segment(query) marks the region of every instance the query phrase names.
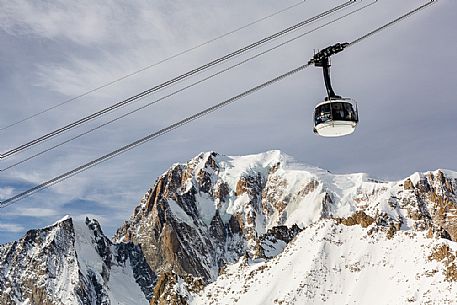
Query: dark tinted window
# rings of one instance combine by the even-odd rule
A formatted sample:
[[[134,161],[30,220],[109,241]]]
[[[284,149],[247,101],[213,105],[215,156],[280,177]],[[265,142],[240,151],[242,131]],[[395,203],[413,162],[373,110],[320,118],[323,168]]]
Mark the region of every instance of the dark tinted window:
[[[357,117],[353,107],[351,103],[347,102],[332,102],[325,104],[321,105],[315,109],[314,119],[316,125],[322,123],[326,122],[330,120],[356,121],[357,121]]]
[[[334,102],[336,103],[332,103],[332,112],[333,118],[334,120],[338,120],[355,121],[356,119],[355,111],[354,111],[351,103],[345,102]]]
[[[357,116],[355,112],[353,106],[352,108],[352,104],[348,103],[344,103],[344,106],[348,114],[348,120],[355,121],[357,120]]]
[[[330,104],[323,104],[315,109],[315,123],[316,125],[322,123],[323,123],[331,119],[330,108]]]

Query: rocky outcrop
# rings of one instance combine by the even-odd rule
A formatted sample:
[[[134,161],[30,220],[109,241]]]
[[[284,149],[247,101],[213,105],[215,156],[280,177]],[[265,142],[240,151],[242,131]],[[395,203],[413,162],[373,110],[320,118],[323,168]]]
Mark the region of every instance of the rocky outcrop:
[[[187,166],[176,165],[158,179],[153,189],[141,209],[137,209],[131,220],[118,230],[116,238],[123,241],[131,241],[137,244],[141,244],[149,264],[154,270],[167,271],[173,271],[182,276],[189,274],[208,280],[215,277],[220,264],[224,264],[228,259],[224,257],[225,244],[231,240],[240,240],[239,226],[223,223],[215,208],[211,209],[212,218],[204,221],[201,216],[199,200],[202,199],[214,201],[213,192],[218,190],[217,197],[222,203],[224,199],[224,187],[220,186],[215,190],[212,183],[210,174],[217,169],[212,155],[209,155],[203,167],[197,169],[198,162],[191,163]]]
[[[442,263],[445,267],[444,271],[444,275],[447,281],[453,282],[457,282],[457,264],[456,266],[457,261],[456,256],[457,258],[457,252],[452,251],[452,249],[446,244],[442,244],[435,247],[429,257],[429,260],[434,260]]]
[[[365,174],[335,175],[317,168],[300,165],[276,150],[254,156],[228,157],[212,152],[202,153],[187,163],[174,165],[157,179],[154,185],[145,194],[129,219],[117,230],[113,242],[106,237],[96,221],[87,219],[82,225],[74,225],[72,221],[65,220],[49,228],[30,232],[18,242],[0,246],[0,256],[5,262],[0,273],[0,304],[16,304],[14,300],[28,301],[38,304],[60,304],[56,301],[65,298],[76,304],[108,304],[117,290],[112,285],[120,274],[132,274],[122,280],[130,283],[141,297],[135,304],[186,304],[194,294],[226,272],[233,264],[274,261],[307,230],[323,223],[331,223],[332,231],[328,233],[333,245],[340,246],[338,235],[340,230],[364,230],[366,238],[376,237],[392,242],[405,237],[405,232],[424,235],[429,242],[441,238],[457,241],[457,173],[443,171],[417,173],[400,182],[386,182],[370,179]],[[455,281],[456,267],[455,254],[447,255],[445,259],[440,256],[446,249],[437,249],[431,257],[445,266],[445,276],[448,281]],[[61,272],[73,274],[70,287],[57,281]],[[350,272],[358,272],[359,265],[356,261],[350,265]],[[23,278],[20,271],[32,268],[30,277]],[[89,253],[92,262],[83,260]],[[45,284],[33,285],[37,281]]]
[[[191,275],[207,283],[213,281],[227,264],[235,262],[242,256],[270,258],[280,253],[291,239],[277,236],[277,232],[294,232],[291,236],[298,233],[297,229],[323,218],[335,219],[340,225],[369,227],[369,233],[383,230],[388,238],[395,238],[395,233],[410,226],[417,230],[429,230],[433,236],[455,238],[455,197],[456,181],[441,172],[414,175],[397,184],[374,180],[361,175],[336,176],[313,167],[310,171],[295,171],[288,168],[288,158],[278,152],[269,152],[257,156],[239,157],[250,160],[243,162],[210,152],[201,154],[185,164],[176,164],[156,180],[155,186],[148,191],[130,219],[118,231],[115,237],[116,241],[129,241],[142,246],[146,259],[151,267],[158,272],[171,272],[182,278]],[[352,190],[344,189],[345,197],[341,197],[342,188],[332,181],[345,180],[341,185],[354,185]],[[339,207],[352,207],[353,213],[341,212]],[[309,211],[300,216],[302,210]]]
[[[146,262],[140,247],[131,243],[115,245],[104,235],[97,221],[88,219],[83,223],[75,224],[71,218],[67,218],[45,229],[31,230],[19,241],[0,246],[0,304],[10,305],[17,304],[72,305],[112,304],[116,298],[114,291],[118,282],[134,287],[132,299],[141,301],[137,304],[147,304],[148,300],[152,298],[152,292],[155,281],[155,275]]]
[[[336,218],[337,223],[342,224],[349,226],[356,225],[360,225],[364,228],[366,228],[375,222],[374,218],[369,216],[363,211],[357,211],[357,212],[350,216],[346,218]]]
[[[292,227],[282,226],[277,226],[272,228],[267,231],[267,233],[261,236],[258,241],[254,255],[255,258],[271,258],[277,255],[282,252],[289,242],[291,242],[302,230],[295,223]]]
[[[150,301],[150,305],[186,305],[192,294],[195,294],[201,291],[205,287],[204,282],[200,279],[196,279],[189,275],[183,278],[171,271],[165,271],[160,274],[154,289],[154,297]]]
[[[403,198],[403,206],[407,209],[409,217],[417,222],[417,228],[430,230],[431,234],[435,234],[441,237],[446,237],[451,240],[457,241],[457,179],[448,177],[440,170],[433,172],[429,172],[425,174],[415,174],[416,181],[414,184],[410,179],[406,179],[403,184],[405,191]]]
[[[177,289],[179,285],[183,281],[176,273],[169,271],[163,271],[159,277],[154,289],[154,297],[150,301],[151,305],[187,305],[187,291],[183,291],[181,289]]]
[[[313,192],[317,192],[320,185],[316,179],[307,179],[296,183],[299,188],[296,194],[286,190],[290,182],[282,176],[284,162],[280,162],[282,157],[278,152],[268,152],[266,164],[247,164],[246,170],[240,171],[228,159],[213,152],[201,154],[186,164],[176,164],[157,179],[153,188],[147,192],[139,207],[135,211],[132,217],[117,232],[114,238],[118,241],[131,241],[136,244],[141,244],[147,260],[152,269],[161,272],[174,272],[179,276],[184,277],[190,274],[207,282],[214,280],[225,265],[235,262],[247,252],[255,255],[267,231],[272,228],[286,225],[288,213],[287,208],[290,202],[298,202]]]
[[[63,292],[59,286],[59,275],[64,272],[69,272],[76,276],[73,290],[69,295],[75,300],[84,300],[90,298],[85,288],[89,285],[78,275],[78,264],[74,245],[75,239],[73,227],[70,219],[57,223],[59,224],[40,230],[29,230],[24,237],[18,241],[0,246],[1,267],[0,280],[0,303],[6,305],[15,304],[19,301],[29,300],[33,304],[39,304],[50,305],[63,303],[54,303],[57,296]]]

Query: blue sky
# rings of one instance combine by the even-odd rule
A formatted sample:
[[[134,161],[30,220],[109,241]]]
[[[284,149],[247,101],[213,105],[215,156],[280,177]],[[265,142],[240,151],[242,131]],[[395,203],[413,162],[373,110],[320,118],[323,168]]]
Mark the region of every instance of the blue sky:
[[[359,103],[361,124],[353,135],[336,139],[323,139],[312,134],[312,110],[325,94],[320,69],[312,68],[160,138],[89,170],[53,187],[0,210],[0,243],[16,239],[27,230],[50,224],[68,214],[81,220],[87,216],[97,218],[109,236],[130,216],[137,203],[159,175],[175,162],[185,162],[200,152],[212,150],[229,155],[245,155],[278,148],[298,160],[339,173],[366,172],[376,178],[394,180],[408,176],[414,172],[445,168],[457,171],[456,152],[457,106],[454,90],[457,79],[456,1],[440,0],[437,4],[390,29],[332,58],[332,80],[335,91],[340,95],[354,97]],[[299,1],[256,0],[208,1],[199,0],[155,1],[38,1],[0,0],[0,122],[2,126],[53,105],[276,11]],[[339,42],[349,41],[427,1],[379,0],[375,5],[213,79],[52,152],[0,174],[0,198],[7,198],[24,188],[44,181],[157,130],[302,64],[312,56],[314,50]],[[308,0],[300,6],[180,57],[21,124],[0,132],[0,148],[2,152],[173,77],[343,2]],[[0,163],[1,168],[146,103],[274,45],[273,43],[156,94]],[[315,23],[303,30],[308,31],[321,23]],[[357,7],[371,1],[363,0]]]

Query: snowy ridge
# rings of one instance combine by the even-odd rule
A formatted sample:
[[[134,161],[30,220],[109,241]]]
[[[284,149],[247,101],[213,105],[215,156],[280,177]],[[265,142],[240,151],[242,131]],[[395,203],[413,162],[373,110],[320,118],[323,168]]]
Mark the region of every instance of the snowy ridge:
[[[72,302],[77,299],[76,290],[77,283],[68,281],[68,277],[78,279],[78,266],[77,262],[74,258],[76,254],[73,247],[66,247],[65,245],[73,244],[73,235],[68,233],[71,226],[71,221],[66,220],[41,230],[31,230],[19,241],[0,246],[0,257],[2,258],[0,278],[0,304],[32,304],[40,301],[45,302],[46,295],[67,302]],[[28,285],[44,286],[44,290],[34,289]],[[52,255],[44,255],[45,251]],[[33,246],[38,243],[41,246]],[[71,259],[62,259],[67,257]]]
[[[50,226],[42,229],[29,231],[24,238],[18,241],[0,246],[0,304],[77,304],[149,304],[147,297],[151,298],[154,276],[142,257],[141,251],[133,245],[113,245],[102,232],[98,223],[94,220],[87,220],[83,222],[74,222],[71,217],[67,216]],[[141,287],[137,280],[139,276],[134,276],[142,262],[143,266],[141,277],[148,278],[149,286]],[[130,261],[139,256],[139,261]]]
[[[211,152],[203,153],[189,163],[199,162],[187,181],[187,185],[199,185],[195,179],[200,171],[204,170],[210,174],[212,184],[226,183],[231,191],[225,204],[219,207],[217,206],[220,200],[211,201],[205,193],[201,194],[198,201],[200,216],[204,219],[211,219],[214,215],[214,210],[218,209],[222,219],[226,221],[235,213],[243,213],[246,204],[252,198],[246,193],[236,195],[237,183],[244,177],[260,177],[260,187],[270,190],[274,198],[265,198],[265,202],[269,204],[275,201],[282,201],[287,207],[282,214],[276,209],[275,213],[267,217],[265,225],[256,227],[257,233],[262,234],[271,227],[284,224],[289,226],[296,224],[304,227],[319,219],[322,215],[322,203],[326,193],[331,194],[335,204],[328,207],[330,212],[333,216],[344,217],[350,215],[357,210],[358,205],[355,200],[355,194],[367,194],[393,188],[399,182],[384,183],[371,179],[365,174],[334,175],[325,170],[299,163],[292,158],[278,151],[271,151],[261,154],[245,156],[228,157],[217,155],[214,159],[218,166],[217,172],[204,168],[205,160],[211,157]],[[309,184],[315,183],[315,187]],[[308,187],[308,191],[304,190]]]
[[[331,221],[323,221],[318,224],[314,224],[305,229],[281,254],[270,260],[261,259],[247,260],[243,258],[237,263],[228,267],[216,282],[209,285],[197,295],[191,303],[195,305],[204,304],[248,304],[252,305],[275,304],[443,304],[456,304],[457,286],[455,282],[446,281],[442,264],[428,258],[436,247],[445,244],[451,247],[453,251],[457,252],[457,244],[444,240],[435,240],[427,238],[422,234],[403,232],[391,240],[386,238],[385,234],[376,233],[368,237],[367,231],[358,226],[347,227],[337,225]]]
[[[256,155],[228,157],[212,152],[202,153],[186,163],[177,163],[160,176],[139,202],[132,215],[117,231],[113,242],[104,235],[97,221],[74,222],[69,216],[47,228],[29,231],[21,240],[0,246],[0,304],[79,304],[83,305],[104,304],[171,304],[175,305],[198,304],[450,304],[456,304],[457,260],[457,173],[446,170],[415,173],[403,180],[387,182],[373,179],[362,173],[339,175],[298,162],[279,151],[270,151]]]
[[[85,222],[74,222],[75,238],[75,247],[80,270],[83,276],[93,282],[102,283],[101,291],[94,291],[100,295],[102,301],[115,301],[119,304],[148,304],[148,301],[142,291],[135,279],[129,257],[123,262],[117,259],[118,254],[116,245],[112,245],[108,238],[102,235],[101,231],[98,231],[98,224],[88,221]]]
[[[240,259],[267,264],[275,260],[284,260],[283,254],[289,251],[291,241],[296,236],[297,240],[307,231],[316,229],[322,223],[349,231],[354,230],[356,240],[365,238],[365,243],[355,243],[352,247],[361,247],[361,254],[374,243],[369,236],[378,236],[379,249],[375,247],[366,254],[388,252],[387,245],[411,233],[430,238],[430,242],[411,240],[421,245],[422,252],[408,262],[424,262],[431,253],[434,240],[444,238],[452,243],[457,240],[457,173],[443,170],[414,174],[404,180],[389,182],[373,179],[362,173],[342,175],[336,175],[322,169],[302,164],[279,151],[271,151],[256,155],[228,157],[212,152],[202,153],[186,163],[176,163],[158,179],[132,217],[116,234],[116,240],[127,240],[143,244],[147,260],[157,272],[172,275],[162,278],[163,283],[177,283],[189,274],[196,278],[202,278],[213,287],[228,287],[229,291],[221,288],[221,296],[242,294],[249,288],[244,287],[241,292],[224,282],[222,275],[227,274],[227,280],[237,284],[246,273],[229,276],[226,270],[241,268]],[[451,257],[435,270],[437,283],[443,280],[443,273],[448,281],[457,280],[457,270]],[[161,293],[162,300],[171,297],[189,302],[193,293],[184,293],[181,284],[180,293],[176,290]],[[218,293],[212,298],[212,287],[197,294],[197,304],[219,299]],[[307,264],[325,265],[329,262],[323,260],[323,252],[316,252],[307,256]],[[314,304],[318,299],[291,298],[286,304]],[[335,273],[331,280],[336,282],[345,280],[341,273]],[[386,274],[384,279],[393,278],[392,269],[383,269]],[[323,230],[322,241],[331,238],[329,230]],[[345,294],[356,288],[346,287],[339,292]],[[283,304],[268,298],[265,304]],[[328,245],[320,244],[308,246],[319,249]],[[262,279],[257,277],[259,290],[262,285]],[[274,291],[277,283],[272,283],[270,290]],[[308,278],[311,274],[304,272],[304,277]],[[348,245],[352,242],[346,234]],[[335,264],[345,264],[343,259]],[[188,286],[193,287],[190,280]]]
[[[350,215],[357,209],[357,204],[353,201],[355,193],[369,193],[392,187],[399,182],[385,183],[371,179],[365,174],[334,175],[325,170],[300,163],[296,161],[291,157],[276,150],[255,155],[227,157],[217,155],[215,159],[219,168],[219,172],[210,171],[212,184],[226,182],[232,191],[229,195],[227,205],[220,207],[219,212],[223,211],[230,215],[242,211],[244,204],[250,199],[244,194],[238,197],[235,191],[240,178],[260,175],[265,188],[279,187],[274,190],[277,195],[283,194],[275,200],[287,200],[287,222],[283,222],[278,215],[272,217],[268,219],[269,224],[264,228],[259,228],[263,234],[268,228],[282,223],[289,225],[296,224],[306,226],[315,221],[321,216],[322,209],[320,205],[326,192],[331,193],[337,203],[331,206],[333,215],[342,217]],[[208,204],[204,197],[199,202],[201,216],[206,219],[212,218],[218,201]],[[195,178],[201,170],[209,171],[204,166],[205,162],[199,162],[192,174],[192,178],[187,181],[188,185],[197,185]],[[304,196],[299,197],[301,191],[312,182],[316,182],[317,186]],[[207,160],[211,153],[203,153],[198,157],[190,162],[196,162],[200,159]],[[227,214],[226,217],[221,216],[224,220],[228,218]]]

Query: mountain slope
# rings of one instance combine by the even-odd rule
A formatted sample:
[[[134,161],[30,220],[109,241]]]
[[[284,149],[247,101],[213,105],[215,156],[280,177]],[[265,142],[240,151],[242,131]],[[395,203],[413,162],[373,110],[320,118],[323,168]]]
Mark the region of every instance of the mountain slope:
[[[366,174],[337,175],[315,167],[300,164],[277,150],[251,156],[229,157],[212,152],[202,153],[186,163],[175,164],[158,178],[142,199],[131,217],[117,230],[113,243],[103,234],[96,220],[80,223],[65,219],[45,229],[29,231],[26,236],[17,242],[0,246],[0,304],[177,304],[329,304],[453,304],[457,279],[457,173],[445,170],[414,174],[400,181],[386,182],[369,178]]]
[[[172,296],[178,304],[187,303],[197,292],[194,280],[200,277],[204,282],[200,286],[216,281],[215,286],[219,283],[218,276],[225,272],[226,267],[238,261],[240,257],[269,259],[288,249],[288,244],[303,228],[307,230],[313,224],[330,221],[336,226],[360,225],[373,236],[380,234],[390,240],[406,232],[412,232],[436,239],[457,240],[457,173],[441,170],[424,173],[416,173],[404,180],[392,182],[377,181],[364,174],[336,175],[321,169],[300,164],[278,151],[271,151],[262,154],[237,157],[221,156],[214,152],[202,153],[187,163],[174,165],[158,179],[135,210],[134,215],[118,230],[115,239],[119,241],[130,241],[141,244],[148,262],[160,275],[161,288],[154,301],[158,302]],[[453,260],[442,269],[453,274]],[[418,260],[431,254],[425,251],[416,258],[410,257]],[[382,253],[388,250],[381,247],[372,251]],[[354,236],[355,240],[362,238],[360,234]],[[424,243],[424,248],[428,248],[432,245]],[[386,277],[392,276],[387,269]]]
[[[437,261],[439,250],[449,247],[451,255],[457,255],[457,244],[444,240],[427,239],[424,233],[411,233],[407,231],[397,233],[394,238],[388,239],[385,233],[377,232],[370,235],[360,226],[349,226],[339,225],[332,221],[325,220],[308,227],[294,239],[283,252],[271,260],[259,259],[242,259],[237,263],[228,267],[217,281],[207,286],[190,304],[202,304],[260,304],[403,304],[456,304],[457,284],[448,277],[451,271],[448,262],[452,257]],[[454,281],[457,274],[454,263]]]
[[[321,201],[326,196],[318,191],[316,182],[312,175],[305,172],[290,173],[292,184],[285,187],[281,162],[285,157],[276,150],[261,155],[236,158],[225,157],[214,153],[203,153],[186,164],[176,164],[159,178],[136,209],[133,216],[116,233],[115,240],[141,243],[147,260],[154,270],[172,270],[181,275],[191,274],[210,282],[216,278],[220,269],[227,264],[236,262],[238,258],[248,252],[255,252],[260,242],[260,237],[276,226],[294,224],[294,218],[287,215],[293,211],[297,211],[295,218],[305,215],[307,220],[300,223],[306,225],[319,218],[322,210]],[[300,208],[300,201],[309,196],[313,197],[311,207]],[[286,202],[288,196],[294,196],[293,202],[288,209]]]
[[[31,230],[20,240],[0,246],[0,304],[38,304],[42,305],[61,304],[69,305],[116,304],[148,304],[148,298],[152,298],[152,291],[155,275],[145,261],[141,249],[133,244],[125,244],[113,245],[109,239],[103,234],[99,225],[95,220],[86,219],[85,223],[75,222],[68,217],[45,229]]]

